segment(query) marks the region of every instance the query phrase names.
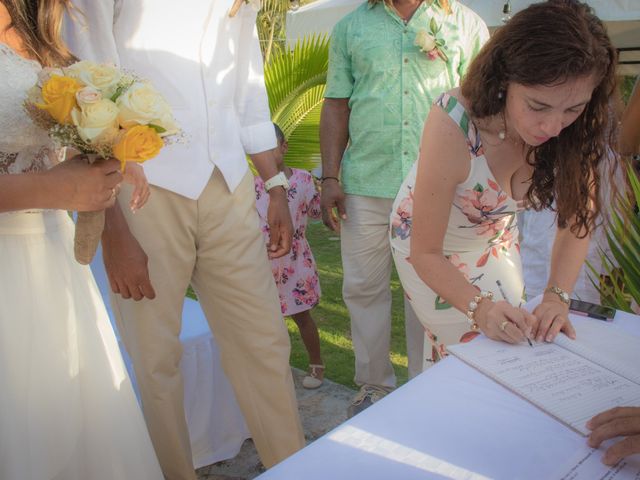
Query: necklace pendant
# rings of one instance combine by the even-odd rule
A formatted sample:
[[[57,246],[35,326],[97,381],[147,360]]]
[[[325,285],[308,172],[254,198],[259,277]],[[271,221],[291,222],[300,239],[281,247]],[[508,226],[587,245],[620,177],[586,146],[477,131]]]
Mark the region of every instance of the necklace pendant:
[[[500,140],[505,140],[506,136],[506,132],[503,130],[502,130],[498,132],[498,136]]]

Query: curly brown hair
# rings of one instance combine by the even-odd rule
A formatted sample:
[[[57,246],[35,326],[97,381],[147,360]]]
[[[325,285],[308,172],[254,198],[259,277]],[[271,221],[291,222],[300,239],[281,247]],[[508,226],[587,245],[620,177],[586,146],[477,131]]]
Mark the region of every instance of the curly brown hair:
[[[61,30],[65,11],[69,11],[73,8],[70,0],[0,0],[7,9],[12,21],[8,28],[13,28],[19,35],[30,54],[44,66],[65,66],[75,59],[67,48],[61,37]]]
[[[556,208],[559,226],[564,228],[572,221],[571,231],[582,238],[594,229],[596,219],[601,209],[599,164],[614,140],[609,118],[609,102],[616,85],[615,75],[617,53],[608,36],[604,25],[587,4],[574,0],[550,0],[534,4],[515,14],[507,24],[496,31],[472,63],[461,85],[461,93],[468,100],[472,114],[476,119],[504,113],[506,96],[505,91],[511,82],[529,86],[538,85],[551,86],[560,84],[568,80],[594,75],[599,80],[583,113],[557,136],[536,147],[530,147],[525,158],[534,169],[526,198],[535,209]]]

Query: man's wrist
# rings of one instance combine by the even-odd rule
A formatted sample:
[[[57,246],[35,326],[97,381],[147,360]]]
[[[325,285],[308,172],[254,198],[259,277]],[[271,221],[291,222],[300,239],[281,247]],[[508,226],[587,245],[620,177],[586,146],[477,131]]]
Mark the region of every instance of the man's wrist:
[[[287,191],[284,186],[280,185],[274,187],[267,191],[268,195],[269,194],[270,198],[286,197],[286,193]]]
[[[320,183],[324,185],[325,181],[334,181],[338,183],[340,183],[340,179],[336,176],[324,176],[320,178]]]

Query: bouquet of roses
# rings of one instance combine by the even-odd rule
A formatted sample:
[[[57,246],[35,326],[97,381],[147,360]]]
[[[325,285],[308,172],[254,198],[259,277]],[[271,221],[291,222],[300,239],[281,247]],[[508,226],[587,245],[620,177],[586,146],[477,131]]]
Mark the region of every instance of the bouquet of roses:
[[[25,108],[35,123],[48,131],[50,137],[61,147],[70,147],[87,156],[88,161],[114,157],[121,162],[123,171],[127,162],[143,162],[156,156],[165,144],[179,132],[168,103],[150,83],[127,74],[114,66],[86,61],[81,61],[64,68],[45,68],[40,72],[37,84],[28,92]],[[74,250],[77,261],[87,265],[95,254],[104,226],[104,211],[96,212],[79,212],[75,232]]]

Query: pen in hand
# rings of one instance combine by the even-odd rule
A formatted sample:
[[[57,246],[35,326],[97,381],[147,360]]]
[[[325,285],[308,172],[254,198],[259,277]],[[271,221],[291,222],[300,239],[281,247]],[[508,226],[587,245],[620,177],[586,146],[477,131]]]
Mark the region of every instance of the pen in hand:
[[[508,299],[505,292],[503,288],[500,280],[495,280],[501,295],[506,302],[511,303]],[[530,338],[525,333],[525,338],[530,347],[533,347],[533,344]],[[518,303],[518,308],[521,308],[522,302]]]

